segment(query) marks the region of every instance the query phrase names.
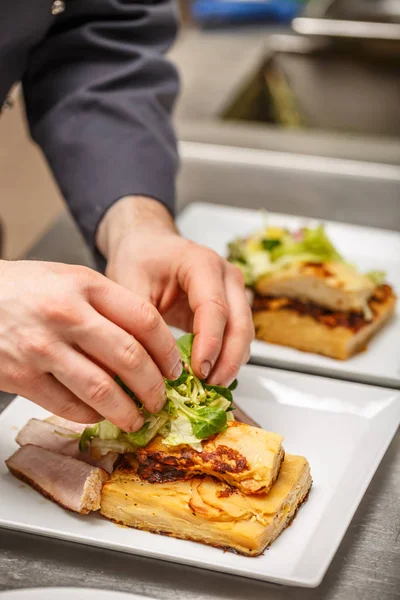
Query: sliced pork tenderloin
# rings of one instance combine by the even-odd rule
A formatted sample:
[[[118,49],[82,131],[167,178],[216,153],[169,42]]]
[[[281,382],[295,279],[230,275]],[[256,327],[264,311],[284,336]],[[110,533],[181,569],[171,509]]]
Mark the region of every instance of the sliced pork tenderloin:
[[[74,458],[53,452],[40,447],[28,444],[18,449],[5,463],[12,474],[38,491],[47,498],[67,509],[82,514],[87,514],[92,511],[97,511],[100,507],[101,493],[104,483],[109,479],[109,475],[102,469],[94,467]]]
[[[95,424],[84,424],[71,421],[56,415],[52,415],[44,420],[47,422],[57,426],[58,427],[62,427],[71,431],[75,433],[82,433],[86,427],[91,427]]]
[[[16,442],[21,446],[30,444],[44,448],[60,454],[66,455],[83,461],[89,464],[103,469],[110,473],[113,471],[114,465],[118,457],[117,453],[111,452],[97,459],[93,458],[90,448],[84,452],[80,452],[79,447],[79,439],[67,437],[77,433],[60,426],[55,425],[47,421],[43,421],[36,419],[30,419],[26,425],[21,429],[16,438]]]

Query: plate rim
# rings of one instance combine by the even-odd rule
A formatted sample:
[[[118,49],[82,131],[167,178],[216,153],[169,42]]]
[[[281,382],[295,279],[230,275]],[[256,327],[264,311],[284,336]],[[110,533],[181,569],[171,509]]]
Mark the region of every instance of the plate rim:
[[[298,219],[303,221],[318,222],[334,226],[338,226],[366,232],[371,232],[388,235],[400,243],[400,233],[395,230],[378,227],[350,223],[343,221],[313,217],[308,217],[303,215],[291,213],[282,213],[266,210],[267,214],[280,219]],[[186,204],[177,214],[177,220],[181,219],[185,214],[199,207],[207,209],[211,206],[223,210],[253,214],[260,213],[264,209],[257,209],[240,206],[236,206],[203,201],[197,201]]]

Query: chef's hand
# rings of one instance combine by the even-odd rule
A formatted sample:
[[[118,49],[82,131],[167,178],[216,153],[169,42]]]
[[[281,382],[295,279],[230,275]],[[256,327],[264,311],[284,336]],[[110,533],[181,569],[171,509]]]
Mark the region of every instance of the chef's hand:
[[[164,318],[167,323],[195,334],[192,358],[192,366],[197,376],[209,379],[210,383],[228,385],[236,376],[242,364],[248,361],[251,342],[254,336],[251,312],[245,293],[243,278],[239,270],[208,249],[180,237],[166,208],[157,201],[141,197],[127,197],[120,200],[109,209],[99,226],[97,236],[97,246],[107,259],[107,276],[153,304]]]
[[[58,415],[74,421],[89,423],[105,417],[126,431],[135,431],[143,425],[143,419],[135,404],[114,381],[112,374],[117,373],[136,394],[150,412],[158,412],[166,401],[163,375],[173,380],[181,374],[181,360],[175,341],[166,324],[152,304],[94,271],[83,267],[28,261],[14,262],[0,261],[0,389],[11,393],[20,394]]]

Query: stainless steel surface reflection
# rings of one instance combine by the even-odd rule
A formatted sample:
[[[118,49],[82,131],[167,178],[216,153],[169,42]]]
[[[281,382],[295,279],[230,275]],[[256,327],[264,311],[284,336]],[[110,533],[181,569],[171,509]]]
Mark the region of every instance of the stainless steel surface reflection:
[[[303,13],[292,22],[294,30],[302,34],[314,36],[325,36],[334,38],[361,39],[373,41],[378,40],[400,42],[400,3],[396,0],[311,0],[307,5]]]

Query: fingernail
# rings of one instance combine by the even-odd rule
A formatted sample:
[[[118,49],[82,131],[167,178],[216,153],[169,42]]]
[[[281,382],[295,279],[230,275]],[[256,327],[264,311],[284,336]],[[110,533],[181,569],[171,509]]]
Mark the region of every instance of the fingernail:
[[[158,413],[159,412],[164,408],[167,398],[166,392],[164,389],[161,400],[160,400],[155,404],[154,409],[154,413]]]
[[[174,368],[172,372],[172,379],[175,380],[179,378],[182,373],[183,366],[182,363],[181,359],[179,359]]]
[[[201,374],[203,378],[207,378],[209,375],[211,371],[212,366],[210,362],[211,361],[205,361],[203,362],[200,369]]]
[[[133,433],[139,430],[143,425],[144,423],[144,419],[143,415],[139,415],[132,425],[129,431]]]

